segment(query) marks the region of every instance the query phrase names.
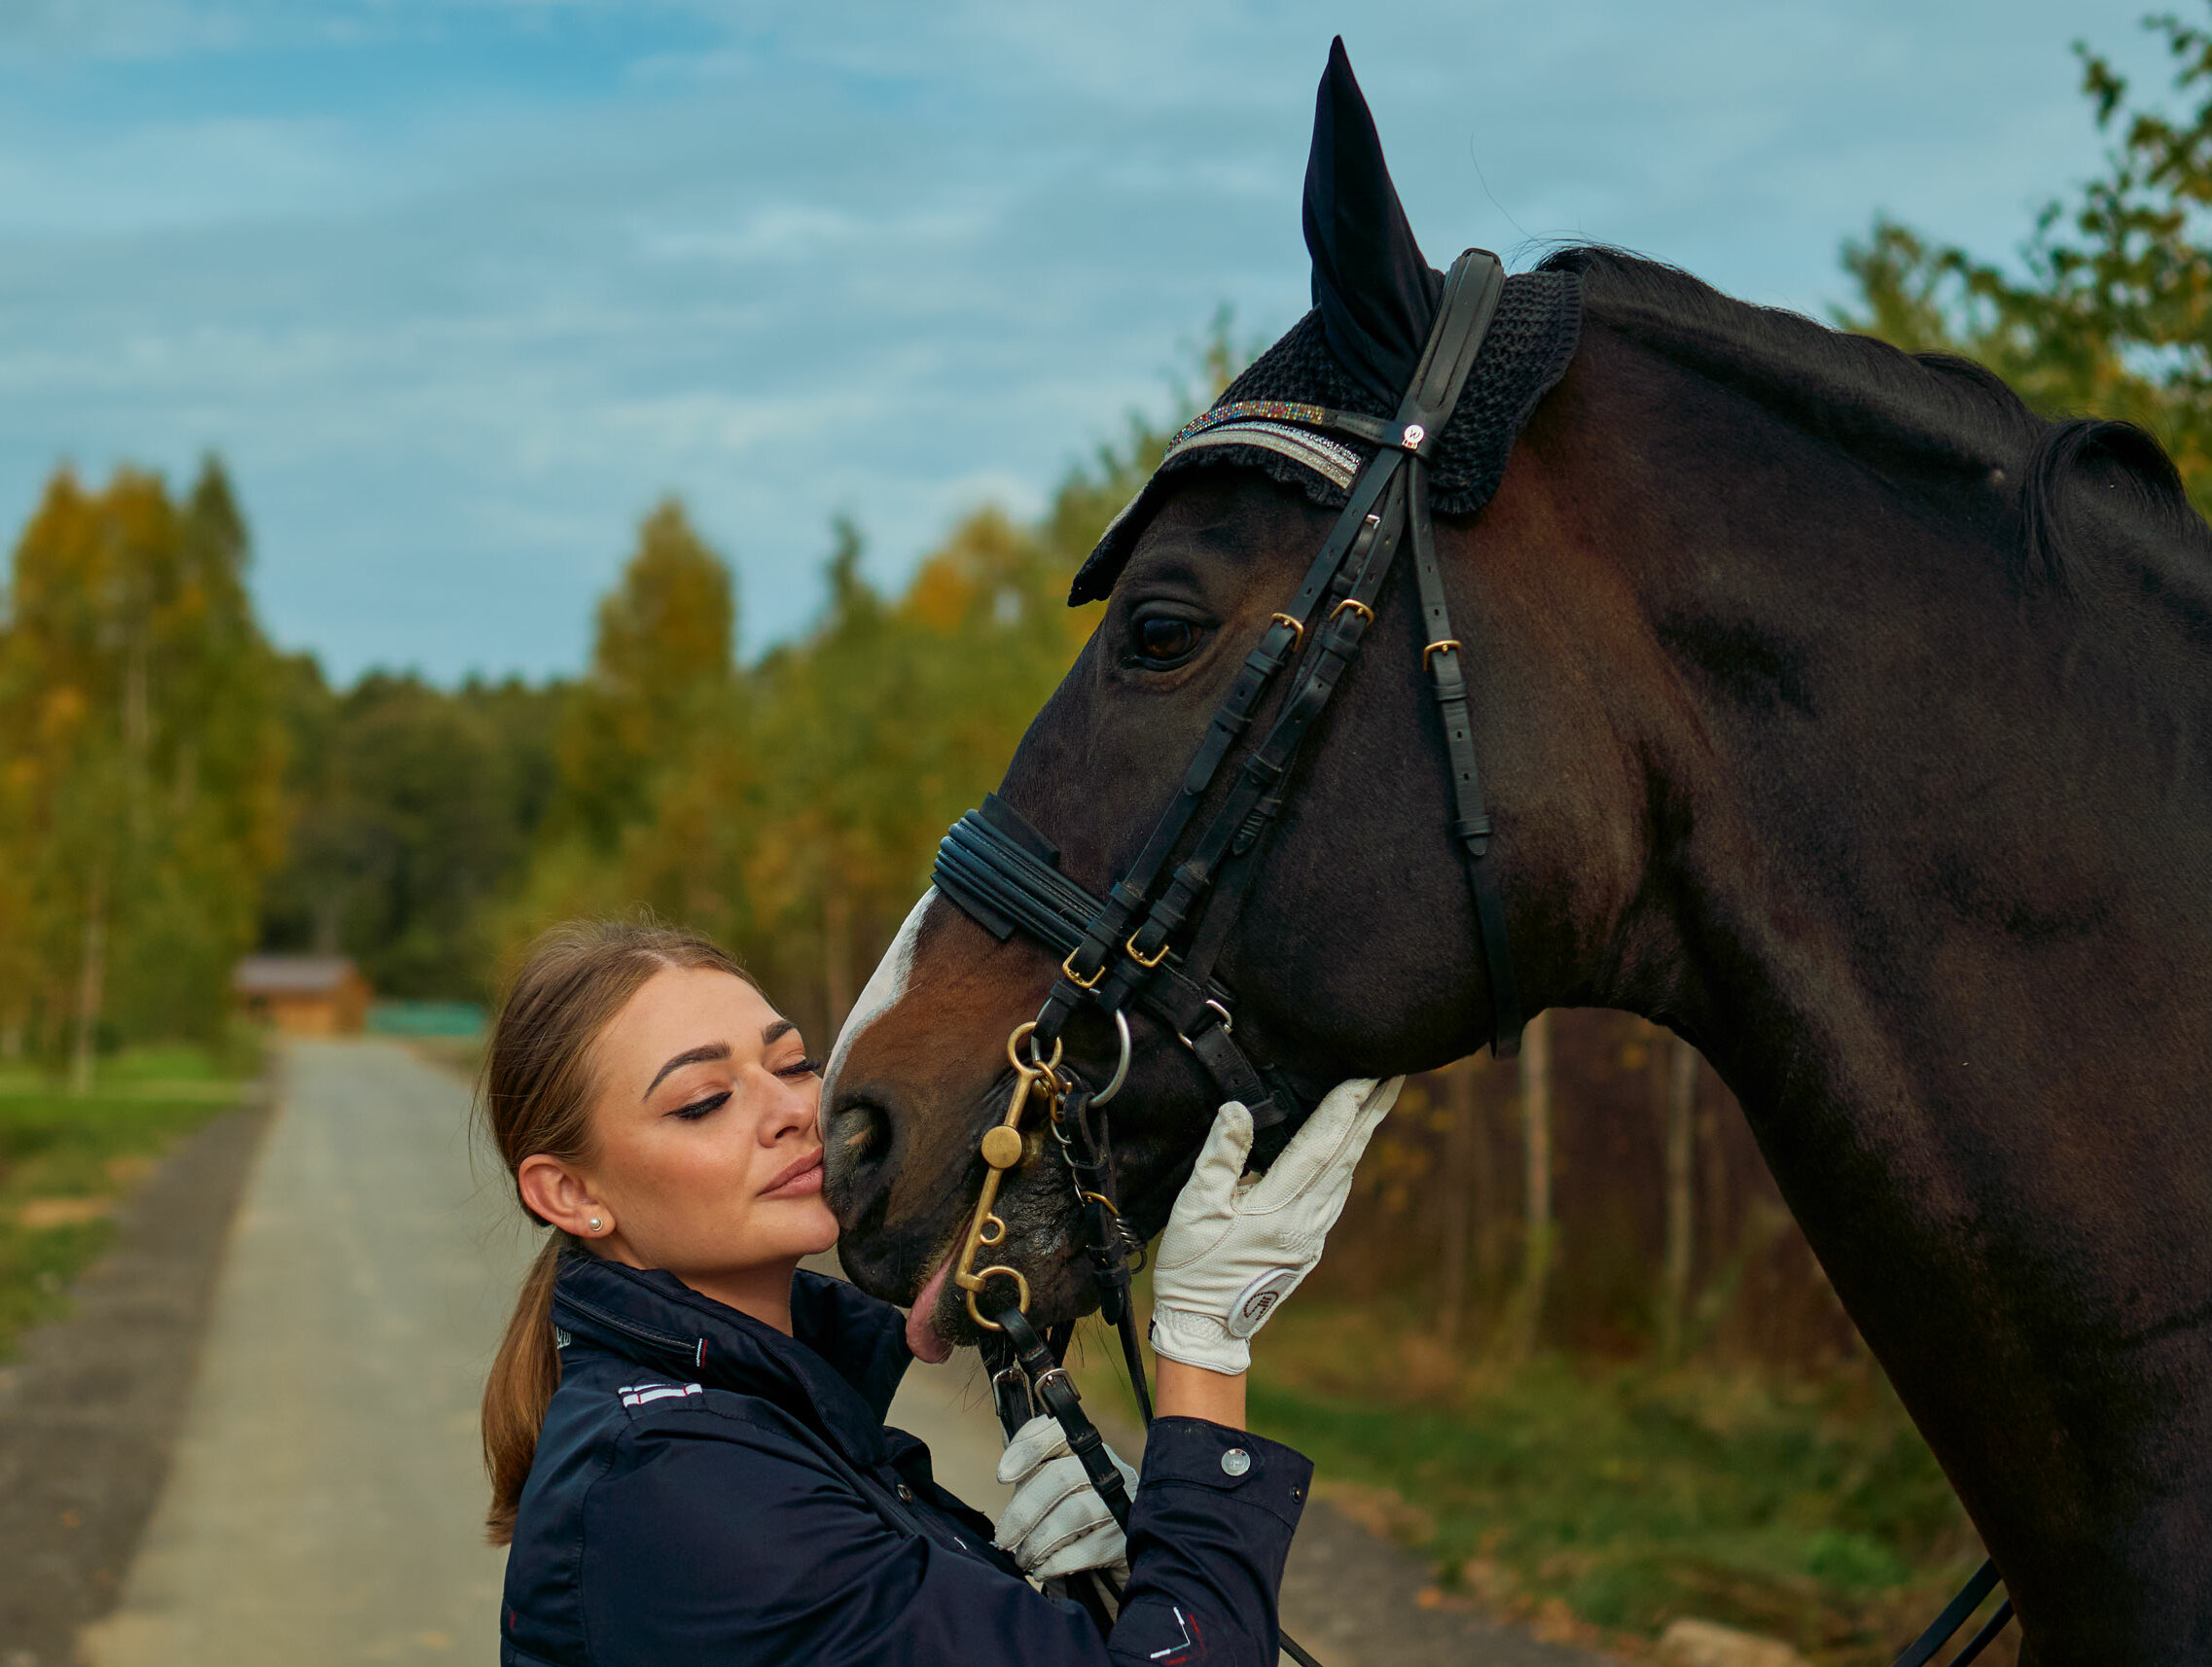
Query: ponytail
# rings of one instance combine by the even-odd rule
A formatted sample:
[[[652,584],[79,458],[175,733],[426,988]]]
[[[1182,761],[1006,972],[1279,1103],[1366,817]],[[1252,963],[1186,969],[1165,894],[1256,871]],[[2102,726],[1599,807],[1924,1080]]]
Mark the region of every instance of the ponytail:
[[[711,969],[752,981],[726,952],[702,938],[646,920],[574,923],[552,932],[536,942],[501,1007],[487,1050],[479,1104],[481,1123],[512,1178],[531,1155],[545,1154],[580,1168],[591,1164],[595,1151],[591,1116],[598,1092],[591,1051],[604,1027],[653,975],[666,969]],[[556,1230],[540,1250],[526,1275],[485,1385],[482,1405],[482,1439],[493,1495],[486,1524],[492,1544],[509,1544],[546,1414],[562,1376],[551,1316],[561,1257],[581,1244]]]
[[[493,1499],[486,1520],[490,1543],[506,1546],[512,1540],[520,1495],[529,1474],[543,1422],[562,1373],[551,1316],[554,1285],[566,1235],[554,1231],[548,1237],[527,1272],[486,1381],[482,1403],[482,1437]]]

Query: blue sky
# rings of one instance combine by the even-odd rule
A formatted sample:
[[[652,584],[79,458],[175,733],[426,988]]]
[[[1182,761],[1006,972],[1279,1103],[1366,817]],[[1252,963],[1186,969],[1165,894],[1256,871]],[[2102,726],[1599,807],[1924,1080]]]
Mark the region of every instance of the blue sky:
[[[8,0],[0,6],[0,515],[18,526],[58,460],[97,477],[125,459],[185,476],[209,446],[230,463],[257,533],[257,594],[273,634],[346,679],[376,663],[432,674],[574,671],[588,656],[590,604],[620,567],[639,514],[673,490],[739,571],[747,651],[803,626],[818,604],[829,516],[858,517],[878,578],[894,584],[962,512],[989,499],[1031,513],[1069,463],[1161,390],[1219,302],[1233,304],[1240,334],[1273,337],[1306,305],[1297,201],[1315,85],[1332,32],[1344,32],[1416,230],[1435,263],[1473,243],[1526,261],[1545,237],[1588,236],[1659,254],[1743,297],[1818,311],[1845,298],[1837,249],[1879,209],[1995,256],[2016,245],[2035,205],[2098,160],[2068,43],[2084,35],[2148,78],[2165,73],[2132,0],[1554,0],[1550,4],[965,4],[756,6],[618,0]]]

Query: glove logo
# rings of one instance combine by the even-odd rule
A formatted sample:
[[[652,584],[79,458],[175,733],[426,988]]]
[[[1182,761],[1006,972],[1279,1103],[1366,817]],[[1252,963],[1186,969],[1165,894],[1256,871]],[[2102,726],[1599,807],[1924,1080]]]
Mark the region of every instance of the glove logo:
[[[1277,1267],[1263,1273],[1244,1288],[1233,1303],[1224,1329],[1231,1338],[1248,1338],[1259,1330],[1276,1304],[1293,1290],[1302,1277],[1303,1268]]]

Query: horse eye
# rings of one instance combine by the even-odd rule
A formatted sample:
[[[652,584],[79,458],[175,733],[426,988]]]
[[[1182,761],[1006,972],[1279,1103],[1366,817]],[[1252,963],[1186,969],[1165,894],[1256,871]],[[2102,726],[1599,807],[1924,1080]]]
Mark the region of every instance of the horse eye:
[[[1135,620],[1133,629],[1136,651],[1136,662],[1149,669],[1170,669],[1191,657],[1202,644],[1204,633],[1201,627],[1190,620],[1164,615],[1154,615]]]

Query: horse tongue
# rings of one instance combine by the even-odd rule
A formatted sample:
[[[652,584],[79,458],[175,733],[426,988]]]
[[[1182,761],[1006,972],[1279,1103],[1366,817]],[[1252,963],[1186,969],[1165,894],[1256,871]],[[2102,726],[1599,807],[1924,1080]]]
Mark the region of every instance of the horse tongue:
[[[916,1358],[928,1364],[940,1364],[950,1358],[951,1346],[939,1332],[934,1323],[934,1312],[951,1267],[952,1258],[949,1254],[919,1293],[908,1316],[905,1334],[910,1349]]]

